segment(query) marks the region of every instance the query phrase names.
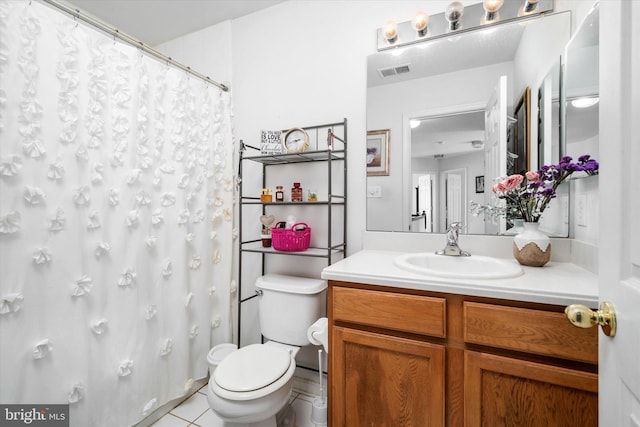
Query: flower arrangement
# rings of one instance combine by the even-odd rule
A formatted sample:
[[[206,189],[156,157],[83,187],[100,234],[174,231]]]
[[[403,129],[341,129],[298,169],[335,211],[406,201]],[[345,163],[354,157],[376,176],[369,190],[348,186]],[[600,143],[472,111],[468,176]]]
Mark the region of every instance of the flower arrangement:
[[[556,197],[556,191],[559,185],[577,171],[583,171],[590,175],[595,174],[599,167],[598,162],[587,154],[580,156],[577,163],[572,163],[571,156],[564,156],[557,165],[544,166],[538,171],[529,171],[524,175],[512,175],[503,180],[499,181],[492,186],[492,191],[499,198],[504,199],[518,217],[523,219],[527,222],[538,222],[542,214],[552,199]],[[525,178],[527,182],[523,185]]]
[[[497,198],[506,200],[507,207],[472,204],[471,209],[474,214],[485,212],[490,216],[505,215],[513,219],[520,218],[527,222],[538,222],[542,214],[552,199],[556,198],[556,191],[559,185],[576,172],[584,172],[588,175],[596,175],[599,168],[598,162],[586,154],[579,157],[577,163],[572,163],[572,157],[564,156],[557,165],[544,165],[540,170],[527,172],[525,176],[517,174],[498,180],[491,188]]]

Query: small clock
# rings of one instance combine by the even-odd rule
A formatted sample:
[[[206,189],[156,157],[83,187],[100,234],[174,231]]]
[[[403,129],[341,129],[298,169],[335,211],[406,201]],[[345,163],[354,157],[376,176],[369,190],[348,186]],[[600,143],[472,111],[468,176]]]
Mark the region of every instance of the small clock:
[[[284,136],[283,143],[286,153],[299,153],[303,152],[307,150],[309,145],[309,137],[307,133],[304,129],[298,128],[294,128],[287,130]]]

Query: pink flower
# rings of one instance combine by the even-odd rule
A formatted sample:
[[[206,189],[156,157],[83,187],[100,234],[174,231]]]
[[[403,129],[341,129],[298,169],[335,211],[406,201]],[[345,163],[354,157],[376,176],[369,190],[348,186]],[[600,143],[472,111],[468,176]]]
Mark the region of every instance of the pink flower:
[[[507,177],[506,179],[503,183],[505,188],[506,189],[502,191],[510,191],[520,186],[524,179],[525,178],[521,175],[517,174]]]
[[[528,181],[538,181],[540,177],[538,173],[538,172],[531,170],[533,171],[530,171],[526,172],[526,177]]]

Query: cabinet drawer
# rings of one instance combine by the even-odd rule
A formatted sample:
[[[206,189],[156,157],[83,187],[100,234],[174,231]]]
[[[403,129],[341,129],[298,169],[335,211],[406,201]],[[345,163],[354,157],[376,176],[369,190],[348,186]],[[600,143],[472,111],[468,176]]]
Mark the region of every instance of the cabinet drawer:
[[[465,342],[555,357],[596,364],[598,352],[597,328],[583,329],[577,328],[570,323],[562,313],[470,302],[465,302],[463,309],[463,326]]]
[[[438,298],[341,287],[334,287],[332,300],[333,320],[342,321],[383,328],[438,337],[445,337],[445,321],[446,299]]]

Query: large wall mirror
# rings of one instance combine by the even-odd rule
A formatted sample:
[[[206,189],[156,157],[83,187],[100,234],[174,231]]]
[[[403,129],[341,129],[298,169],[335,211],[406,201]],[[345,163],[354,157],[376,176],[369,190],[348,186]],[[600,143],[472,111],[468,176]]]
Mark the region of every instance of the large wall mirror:
[[[368,56],[367,99],[367,131],[388,131],[389,166],[387,176],[367,176],[367,229],[374,231],[444,232],[452,221],[466,224],[465,233],[495,235],[509,232],[506,221],[474,216],[469,211],[469,203],[491,204],[493,179],[506,173],[514,164],[532,168],[556,160],[560,154],[559,129],[538,138],[540,90],[546,84],[559,86],[559,78],[551,75],[553,70],[560,75],[559,60],[570,38],[571,28],[571,12],[561,12],[469,32]],[[568,197],[565,193],[559,199],[553,234],[568,235],[567,227]],[[559,122],[558,100],[558,90],[548,86],[549,107],[542,113],[549,117],[549,126]],[[508,148],[520,129],[528,129],[528,152],[524,155]],[[524,113],[517,117],[530,117],[527,126],[516,118],[516,106]]]

